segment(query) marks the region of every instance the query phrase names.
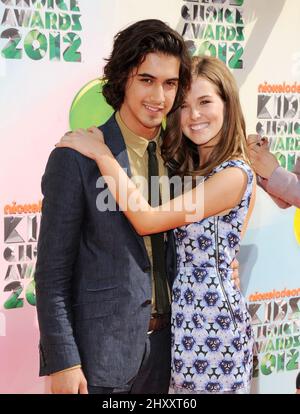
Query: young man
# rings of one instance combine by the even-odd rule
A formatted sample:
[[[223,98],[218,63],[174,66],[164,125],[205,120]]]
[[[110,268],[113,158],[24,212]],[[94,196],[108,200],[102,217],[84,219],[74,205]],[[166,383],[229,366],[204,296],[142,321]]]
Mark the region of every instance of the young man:
[[[165,269],[172,269],[172,248],[165,264],[161,238],[140,237],[120,211],[100,211],[97,207],[97,198],[103,189],[99,189],[99,171],[95,162],[67,148],[52,151],[41,183],[44,196],[36,272],[36,286],[37,308],[40,330],[40,375],[51,375],[52,393],[167,393],[170,374],[170,345],[169,300]],[[150,157],[161,175],[167,174],[159,152],[161,123],[170,111],[179,105],[190,80],[190,60],[181,36],[159,20],[144,20],[130,26],[116,35],[112,53],[104,69],[105,85],[102,92],[116,112],[101,128],[107,144],[130,176],[143,176],[148,179]],[[152,283],[155,288],[152,299]],[[155,144],[148,147],[150,141]]]

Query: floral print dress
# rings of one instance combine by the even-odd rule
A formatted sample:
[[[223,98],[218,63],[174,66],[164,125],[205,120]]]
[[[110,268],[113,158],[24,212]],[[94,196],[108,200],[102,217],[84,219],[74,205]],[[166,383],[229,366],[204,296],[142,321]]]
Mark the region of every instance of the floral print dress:
[[[210,393],[238,392],[248,388],[252,374],[252,352],[254,340],[249,315],[244,298],[241,293],[234,285],[230,265],[239,250],[241,230],[249,208],[253,185],[253,172],[243,160],[232,160],[223,163],[214,169],[205,179],[226,168],[237,167],[245,171],[248,177],[247,187],[240,203],[226,215],[210,217],[174,230],[177,256],[177,274],[172,290],[172,365],[171,388],[177,392],[196,393],[206,392]]]

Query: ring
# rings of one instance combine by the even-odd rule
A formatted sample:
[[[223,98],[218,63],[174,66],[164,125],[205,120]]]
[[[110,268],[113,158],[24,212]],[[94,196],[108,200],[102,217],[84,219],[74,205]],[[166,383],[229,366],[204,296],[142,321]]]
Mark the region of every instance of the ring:
[[[67,135],[68,135],[72,133],[74,131],[69,130],[71,131],[68,131],[64,134]]]

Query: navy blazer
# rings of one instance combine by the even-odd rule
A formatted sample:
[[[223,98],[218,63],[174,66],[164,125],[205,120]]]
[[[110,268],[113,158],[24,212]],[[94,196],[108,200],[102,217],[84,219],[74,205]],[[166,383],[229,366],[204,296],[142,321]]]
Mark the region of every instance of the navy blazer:
[[[99,186],[100,171],[94,161],[71,149],[53,149],[49,159],[42,180],[42,190],[44,197],[35,277],[36,287],[37,310],[40,330],[40,375],[47,375],[81,363],[89,385],[95,386],[118,387],[127,383],[137,375],[143,356],[151,310],[151,273],[150,263],[144,243],[143,237],[139,236],[121,211],[99,211],[96,205],[97,197],[107,196],[108,190]],[[123,137],[113,115],[100,129],[104,132],[105,141],[120,164],[130,174],[129,161]],[[174,240],[170,231],[167,249],[168,278],[173,280],[175,269]]]

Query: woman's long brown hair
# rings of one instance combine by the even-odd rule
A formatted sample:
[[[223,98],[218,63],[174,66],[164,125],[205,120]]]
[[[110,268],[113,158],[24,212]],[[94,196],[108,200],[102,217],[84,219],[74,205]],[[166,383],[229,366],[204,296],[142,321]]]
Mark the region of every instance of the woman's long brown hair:
[[[181,114],[181,108],[179,108],[168,116],[166,129],[162,147],[162,154],[166,164],[170,169],[172,174],[181,176],[190,175],[200,175],[204,176],[208,174],[217,166],[227,160],[234,158],[242,158],[249,163],[245,127],[245,122],[241,107],[237,85],[235,80],[230,71],[223,62],[216,58],[208,56],[192,57],[192,78],[195,79],[199,77],[206,79],[214,85],[218,94],[224,102],[224,119],[219,142],[214,148],[207,162],[200,167],[197,146],[182,133],[180,122]]]

